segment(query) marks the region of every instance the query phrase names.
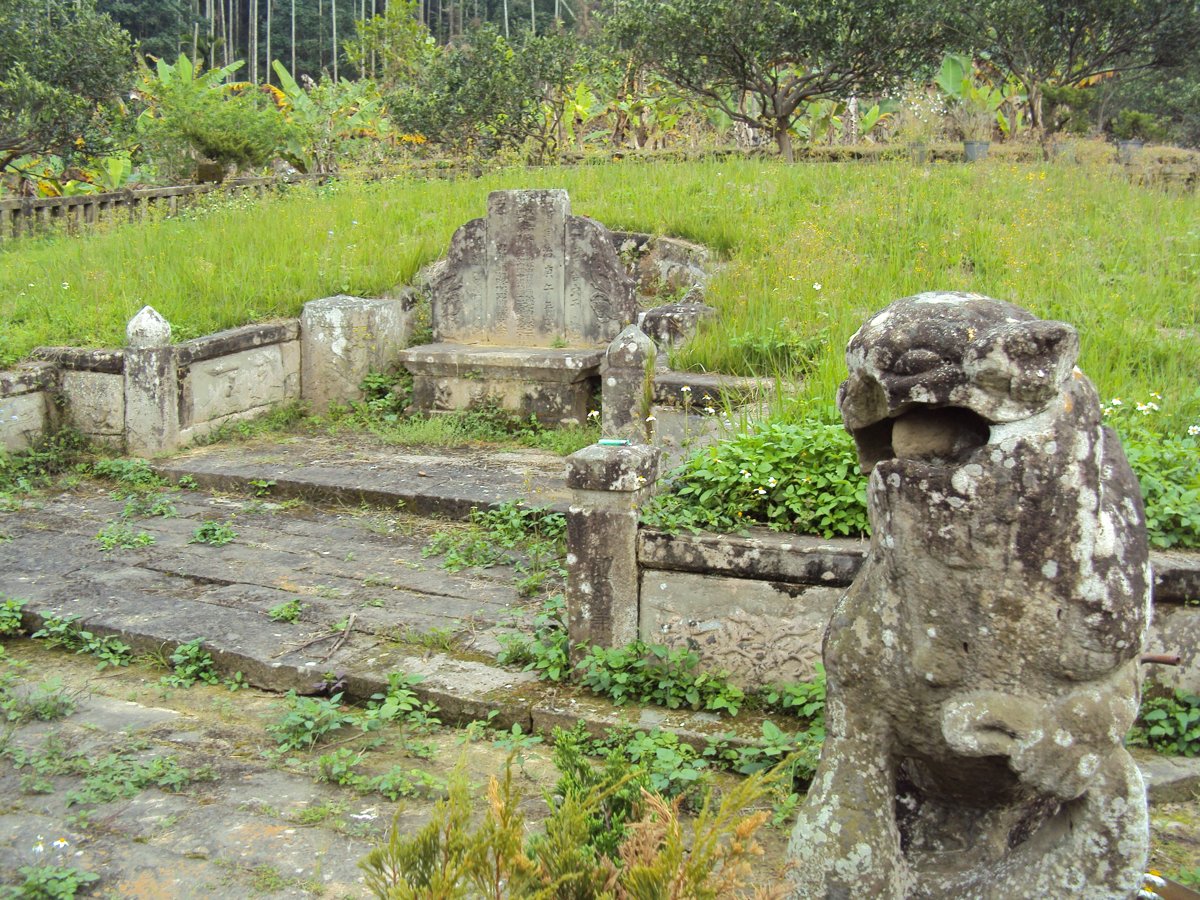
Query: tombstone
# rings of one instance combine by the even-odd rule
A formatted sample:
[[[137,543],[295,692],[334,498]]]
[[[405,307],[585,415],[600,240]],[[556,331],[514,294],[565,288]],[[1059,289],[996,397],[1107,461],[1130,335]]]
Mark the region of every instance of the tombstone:
[[[1148,821],[1143,780],[1122,743],[1138,709],[1138,659],[1149,612],[1148,550],[1139,488],[1113,431],[1103,427],[1097,392],[1075,366],[1079,339],[1070,325],[1038,319],[1016,306],[976,295],[926,294],[898,301],[869,320],[847,345],[849,376],[839,391],[839,406],[869,478],[868,501],[873,533],[868,560],[832,615],[823,650],[828,682],[827,743],[791,841],[794,897],[1135,897],[1148,850]]]
[[[433,411],[461,408],[489,400],[506,408],[550,422],[583,421],[605,346],[637,315],[634,283],[625,273],[606,228],[589,219],[573,215],[564,190],[495,191],[488,196],[488,217],[467,222],[453,236],[447,257],[429,284],[434,343],[406,351],[401,358],[414,377],[414,406]]]

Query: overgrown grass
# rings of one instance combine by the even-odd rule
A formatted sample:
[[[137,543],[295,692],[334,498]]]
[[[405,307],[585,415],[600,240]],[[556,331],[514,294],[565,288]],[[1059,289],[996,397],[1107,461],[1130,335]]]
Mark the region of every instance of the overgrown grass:
[[[1200,362],[1200,303],[1200,197],[1140,188],[1099,168],[1067,164],[939,164],[925,170],[901,161],[787,166],[769,159],[686,163],[616,164],[499,172],[476,180],[298,186],[275,198],[217,203],[191,216],[73,238],[49,238],[0,249],[0,364],[10,364],[40,344],[114,345],[121,343],[125,321],[144,303],[153,304],[184,338],[274,316],[296,315],[304,301],[340,292],[378,296],[409,280],[420,266],[442,255],[456,226],[484,212],[488,191],[508,187],[565,187],[576,210],[612,227],[678,235],[707,244],[727,262],[710,286],[709,299],[722,312],[676,360],[677,366],[742,373],[753,358],[778,358],[778,347],[815,348],[807,390],[829,400],[844,371],[841,347],[868,314],[897,298],[930,289],[975,290],[1075,324],[1083,340],[1082,366],[1105,396],[1143,396],[1154,390],[1180,402],[1179,414],[1194,420],[1200,405],[1192,392]]]

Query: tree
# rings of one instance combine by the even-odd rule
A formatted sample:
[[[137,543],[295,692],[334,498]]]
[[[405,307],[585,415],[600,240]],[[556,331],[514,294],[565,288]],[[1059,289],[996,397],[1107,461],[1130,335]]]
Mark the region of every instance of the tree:
[[[786,160],[792,161],[791,127],[803,103],[820,99],[844,97],[852,93],[887,90],[938,56],[938,23],[923,12],[926,5],[916,0],[622,0],[609,22],[615,38],[649,66],[685,90],[693,92],[734,119],[770,130]]]
[[[417,0],[392,0],[384,14],[355,22],[356,37],[344,45],[346,56],[363,76],[369,75],[377,81],[381,89],[386,91],[394,89],[403,81],[412,77],[431,60],[436,44],[430,32],[416,17]]]
[[[186,0],[96,0],[96,10],[105,13],[127,30],[137,46],[140,53],[160,58],[172,58],[180,52],[185,42],[190,46],[193,32],[193,21],[190,2]]]
[[[947,14],[950,30],[964,49],[985,55],[991,64],[1020,82],[1027,95],[1032,127],[1043,129],[1043,89],[1048,86],[1082,86],[1122,72],[1168,68],[1186,63],[1200,47],[1200,5],[1191,0],[979,0],[971,3],[954,3]]]
[[[415,77],[387,96],[392,122],[402,130],[422,134],[429,142],[460,150],[493,151],[503,146],[518,146],[541,133],[543,86],[551,60],[542,44],[544,37],[527,37],[524,46],[513,46],[492,25],[484,25],[461,41],[439,49]]]
[[[93,154],[105,150],[99,126],[103,104],[116,103],[133,81],[133,58],[128,34],[108,16],[96,11],[93,0],[0,0],[0,95],[0,173],[26,153],[54,153],[66,159],[79,154]]]

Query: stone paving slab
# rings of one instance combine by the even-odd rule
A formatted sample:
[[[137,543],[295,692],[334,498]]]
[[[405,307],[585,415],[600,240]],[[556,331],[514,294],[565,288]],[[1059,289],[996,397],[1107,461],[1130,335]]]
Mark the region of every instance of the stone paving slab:
[[[156,464],[156,471],[174,481],[189,475],[199,486],[211,490],[243,490],[251,481],[269,482],[272,497],[299,497],[401,508],[413,513],[464,518],[472,508],[484,508],[507,501],[523,501],[529,505],[565,511],[569,503],[564,458],[548,452],[465,449],[410,450],[373,445],[368,448],[347,447],[345,441],[306,438],[302,441],[282,441],[259,445],[219,445],[197,449]]]

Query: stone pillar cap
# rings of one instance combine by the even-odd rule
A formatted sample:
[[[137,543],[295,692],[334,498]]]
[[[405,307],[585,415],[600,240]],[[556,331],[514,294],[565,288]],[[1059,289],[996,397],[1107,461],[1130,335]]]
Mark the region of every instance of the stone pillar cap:
[[[600,491],[633,492],[641,489],[656,480],[661,452],[660,448],[644,445],[608,446],[592,445],[571,455],[567,461],[567,486],[572,489]]]
[[[134,349],[147,349],[163,347],[170,344],[172,330],[170,325],[152,306],[146,305],[128,323],[126,331],[127,346]]]

